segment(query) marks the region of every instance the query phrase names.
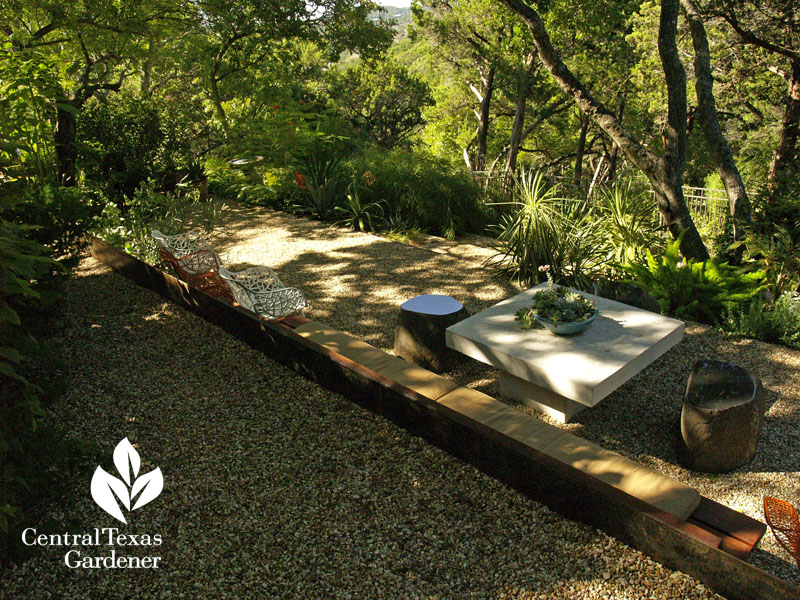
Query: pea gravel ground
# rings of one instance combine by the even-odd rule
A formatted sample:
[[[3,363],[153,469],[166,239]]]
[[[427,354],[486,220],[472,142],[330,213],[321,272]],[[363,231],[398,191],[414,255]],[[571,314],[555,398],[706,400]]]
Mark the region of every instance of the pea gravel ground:
[[[121,549],[117,553],[162,556],[160,570],[83,570],[64,566],[65,547],[35,547],[31,558],[0,574],[0,598],[438,598],[657,599],[718,597],[692,578],[667,569],[596,529],[565,519],[371,413],[285,369],[210,324],[86,258],[69,286],[62,313],[53,322],[53,338],[67,356],[69,393],[49,407],[48,418],[80,437],[98,442],[109,456],[117,442],[126,436],[138,446],[143,472],[160,466],[165,478],[164,492],[122,526],[98,508],[89,495],[90,469],[70,480],[78,501],[47,506],[44,521],[65,522],[72,533],[120,525],[121,533],[162,534],[162,546]],[[565,428],[697,488],[702,493],[762,520],[762,495],[775,495],[798,504],[800,353],[760,342],[730,340],[703,326],[689,325],[685,341],[594,408],[585,411]],[[414,247],[261,209],[235,207],[228,212],[224,233],[214,240],[228,264],[264,264],[275,268],[286,283],[303,288],[312,303],[306,314],[390,350],[398,304],[420,293],[450,293],[475,313],[518,291],[496,280],[479,265],[488,252],[482,245],[426,239]],[[694,360],[709,356],[730,360],[757,372],[768,391],[768,409],[758,454],[753,462],[729,475],[709,476],[677,467],[673,446],[683,387]],[[797,570],[768,532],[750,562],[798,585]],[[446,376],[497,397],[497,372],[472,361]],[[83,555],[106,555],[107,547],[89,548]]]

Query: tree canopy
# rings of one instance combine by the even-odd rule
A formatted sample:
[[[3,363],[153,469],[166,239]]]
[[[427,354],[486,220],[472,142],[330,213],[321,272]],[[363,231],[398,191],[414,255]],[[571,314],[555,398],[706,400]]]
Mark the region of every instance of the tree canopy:
[[[533,3],[520,0],[414,1],[408,36],[394,40],[395,26],[375,3],[356,0],[280,1],[270,0],[221,0],[66,3],[55,0],[9,1],[0,8],[0,24],[7,38],[0,50],[0,81],[3,87],[0,166],[18,174],[36,172],[72,186],[95,170],[102,130],[92,123],[127,107],[141,118],[155,114],[150,130],[127,142],[129,151],[157,129],[159,148],[126,187],[128,196],[140,176],[191,168],[210,159],[253,157],[276,166],[288,166],[314,140],[334,136],[354,150],[369,144],[430,152],[487,181],[501,176],[507,184],[520,168],[545,169],[584,196],[595,185],[641,174],[652,184],[663,218],[674,235],[684,232],[683,251],[700,258],[705,255],[681,193],[684,184],[726,188],[736,238],[748,226],[751,210],[789,224],[798,164],[797,128],[800,117],[800,64],[793,4],[785,0],[733,3],[714,0],[627,0],[603,4],[574,0]]]

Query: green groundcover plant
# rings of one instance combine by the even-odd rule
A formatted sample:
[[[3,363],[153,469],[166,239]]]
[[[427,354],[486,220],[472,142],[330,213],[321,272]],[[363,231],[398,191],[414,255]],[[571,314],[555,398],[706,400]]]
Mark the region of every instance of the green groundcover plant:
[[[760,299],[756,300],[746,307],[739,307],[726,313],[722,325],[723,330],[732,335],[748,337],[800,349],[800,295],[796,292],[785,292],[773,302],[768,302]]]

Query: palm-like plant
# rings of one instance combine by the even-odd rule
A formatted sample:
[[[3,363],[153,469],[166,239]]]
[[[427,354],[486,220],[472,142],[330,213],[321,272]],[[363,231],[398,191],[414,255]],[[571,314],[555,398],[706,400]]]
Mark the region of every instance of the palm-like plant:
[[[589,284],[589,275],[599,266],[601,257],[598,229],[593,222],[592,210],[569,199],[559,197],[557,186],[548,186],[541,172],[523,172],[515,182],[516,201],[495,204],[495,206],[509,206],[513,210],[502,218],[501,223],[493,228],[497,240],[495,247],[497,253],[486,261],[487,265],[496,269],[503,276],[524,285],[536,284],[545,278],[545,271],[549,270],[555,282],[586,289]]]
[[[645,192],[634,193],[629,180],[625,185],[618,183],[609,189],[605,189],[597,200],[596,207],[608,255],[608,259],[619,265],[643,261],[648,250],[658,255],[664,249],[664,239],[660,232],[655,203]]]

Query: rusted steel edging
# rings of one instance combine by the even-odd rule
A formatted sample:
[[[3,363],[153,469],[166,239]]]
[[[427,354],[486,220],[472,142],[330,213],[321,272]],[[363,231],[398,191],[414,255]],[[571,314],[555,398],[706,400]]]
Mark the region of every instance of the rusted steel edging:
[[[93,256],[126,277],[199,315],[275,360],[328,389],[341,394],[467,462],[569,518],[592,525],[621,540],[670,568],[682,571],[701,581],[714,591],[731,599],[762,600],[800,599],[799,588],[690,535],[674,522],[674,518],[615,488],[572,469],[566,470],[561,463],[532,449],[511,442],[506,436],[479,424],[370,370],[303,338],[281,323],[260,318],[252,313],[223,301],[214,299],[97,238],[91,238],[90,247]]]

